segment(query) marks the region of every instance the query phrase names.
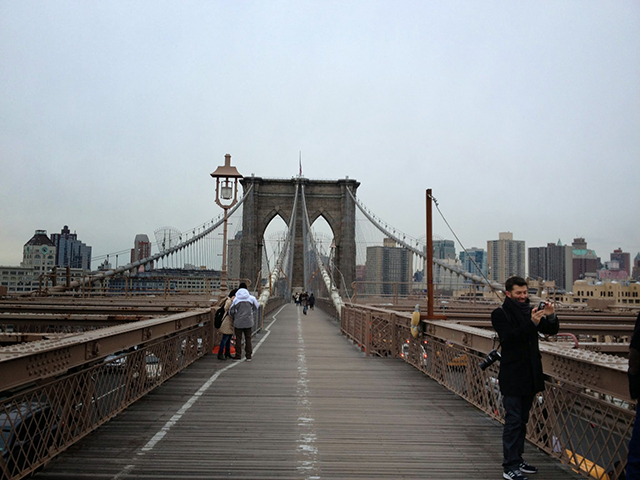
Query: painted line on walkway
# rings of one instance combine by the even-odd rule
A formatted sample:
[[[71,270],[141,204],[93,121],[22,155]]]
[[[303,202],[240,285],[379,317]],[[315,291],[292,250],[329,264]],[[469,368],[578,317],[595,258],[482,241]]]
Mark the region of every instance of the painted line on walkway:
[[[169,431],[195,403],[211,386],[218,378],[221,374],[245,361],[244,359],[239,361],[235,361],[231,364],[224,367],[211,376],[198,390],[194,395],[185,402],[182,406],[149,441],[136,455],[143,455],[147,452],[151,451],[164,437]],[[276,313],[272,315],[273,320],[265,329],[266,333],[254,349],[256,352],[270,334],[270,327],[276,322],[278,314],[287,306],[283,305]],[[111,480],[119,480],[128,474],[134,467],[134,465],[127,465]]]
[[[206,381],[200,388],[171,418],[154,436],[141,450],[145,452],[152,450],[155,446],[166,434],[182,417],[210,387],[221,374],[245,361],[245,359],[237,361],[219,370]],[[271,333],[269,329],[276,320],[276,317],[284,307],[284,305],[277,313],[273,315],[274,320],[265,328],[266,332],[264,336],[256,346],[254,350],[257,351],[262,344]]]
[[[317,461],[318,457],[318,449],[316,445],[317,436],[314,425],[314,419],[312,416],[312,406],[309,397],[308,369],[306,359],[306,352],[304,338],[302,328],[302,319],[300,315],[300,309],[297,309],[297,331],[298,353],[297,362],[298,378],[296,392],[298,396],[297,402],[299,415],[297,424],[299,432],[298,446],[297,450],[302,456],[297,469],[305,480],[319,480]]]

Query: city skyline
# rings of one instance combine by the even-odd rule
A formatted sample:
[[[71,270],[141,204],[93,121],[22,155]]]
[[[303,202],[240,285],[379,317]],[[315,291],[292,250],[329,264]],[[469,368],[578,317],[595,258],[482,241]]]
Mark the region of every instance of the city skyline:
[[[457,242],[451,239],[442,239],[434,238],[434,258],[450,258],[465,262],[462,254],[465,250],[456,248]],[[135,248],[138,248],[139,241],[146,241],[146,247],[149,256],[158,252],[158,246],[156,242],[150,242],[147,235],[139,233],[135,235],[134,242],[134,249],[119,252],[125,259],[130,253],[131,261],[142,259],[139,254],[134,254]],[[600,254],[590,247],[588,250],[593,251],[601,261],[603,269],[606,269],[609,259],[621,254],[626,254],[629,259],[629,265],[626,265],[627,272],[630,278],[632,273],[633,260],[640,252],[624,252],[619,248],[614,249],[607,253],[608,257]],[[532,275],[531,268],[531,250],[542,249],[547,248],[552,245],[561,245],[569,248],[571,244],[562,242],[558,243],[552,242],[548,242],[546,246],[542,246],[532,247],[527,245],[526,240],[524,240],[525,247],[524,251],[526,258],[524,265],[526,272],[526,276]],[[107,261],[102,256],[91,260],[92,265],[96,264],[92,270],[96,270]],[[53,235],[60,235],[58,234],[48,234],[46,229],[35,229],[36,235],[39,233],[47,236],[51,241]],[[466,249],[471,253],[477,250],[484,252],[485,256],[488,254],[488,250],[481,247],[470,247]],[[0,266],[7,267],[17,267],[22,265],[23,258],[17,264],[0,264]],[[583,238],[578,237],[571,240],[585,241],[586,245],[589,246],[588,240]],[[504,234],[510,234],[513,232],[499,232],[501,239]],[[485,245],[487,248],[489,243],[497,242],[497,240],[489,240]],[[69,232],[67,225],[65,225],[63,231]],[[385,239],[384,238],[379,246],[384,246]],[[231,249],[231,243],[238,240],[229,239]],[[31,240],[25,242],[24,246],[28,245]],[[466,271],[475,270],[475,265],[474,267]],[[114,258],[110,258],[110,262],[114,262]],[[92,247],[88,247],[90,252]]]
[[[634,256],[640,249],[640,225],[638,221],[640,162],[640,56],[640,3],[572,0],[541,5],[537,1],[480,3],[471,1],[397,2],[388,1],[235,3],[194,1],[188,4],[114,1],[102,4],[74,0],[40,4],[10,0],[0,4],[0,171],[0,264],[19,264],[21,248],[37,228],[55,232],[65,223],[82,232],[95,257],[129,249],[132,237],[170,224],[184,233],[219,215],[211,174],[228,153],[241,174],[288,179],[301,171],[306,178],[351,178],[360,182],[358,196],[378,217],[415,238],[425,235],[425,189],[431,188],[443,214],[466,248],[486,248],[486,242],[507,230],[533,247],[583,236],[603,259],[617,247]],[[439,212],[434,208],[434,232],[445,238],[453,238]]]

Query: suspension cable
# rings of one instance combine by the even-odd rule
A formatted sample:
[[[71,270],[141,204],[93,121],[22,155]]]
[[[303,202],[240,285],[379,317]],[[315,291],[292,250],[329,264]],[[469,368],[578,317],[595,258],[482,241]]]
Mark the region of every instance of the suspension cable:
[[[486,280],[486,284],[492,286],[492,282],[488,279],[482,270],[478,265],[474,259],[469,253],[449,223],[440,209],[437,199],[430,193],[429,197],[433,202],[441,216],[443,220],[453,235],[474,265],[482,277]],[[504,291],[504,287],[500,284],[501,289],[497,289],[492,287],[492,292],[493,292],[500,298],[502,297],[496,292],[500,291]]]
[[[422,258],[426,258],[425,254],[416,248],[406,243],[406,241],[402,240],[385,228],[370,214],[353,194],[350,190],[348,190],[356,205],[365,216],[383,233],[406,249],[410,250]],[[485,277],[473,274],[434,258],[433,263],[454,273],[469,279],[477,283],[483,284],[494,290],[504,291],[504,287],[502,284],[491,281]]]
[[[190,240],[186,240],[171,248],[159,253],[128,264],[118,268],[105,271],[92,271],[89,277],[74,281],[67,287],[66,285],[59,285],[50,289],[50,291],[63,291],[75,288],[117,275],[136,268],[142,265],[145,265],[172,254],[182,252],[184,259],[184,248],[191,245],[201,239],[214,230],[224,222],[223,218],[199,234],[194,236]],[[253,183],[239,202],[234,207],[230,209],[228,215],[232,215],[243,203],[253,188]]]
[[[291,256],[292,234],[295,230],[295,225],[297,209],[298,189],[298,184],[296,187],[293,208],[290,219],[288,233],[283,247],[279,253],[278,258],[274,266],[273,270],[270,271],[269,284],[270,286],[274,286],[279,278],[282,269],[282,265],[287,257],[287,255]],[[266,288],[262,290],[258,302],[264,306],[267,302],[271,294],[271,288]],[[267,268],[268,266],[268,258],[267,260]]]
[[[344,303],[336,288],[332,283],[324,265],[321,260],[314,240],[312,235],[308,235],[311,239],[310,241],[316,260],[318,267],[321,271],[324,282],[331,299],[336,309],[338,317],[340,318],[342,308]],[[302,187],[302,192],[303,214],[304,228],[308,233],[310,230],[310,223],[307,210],[305,196],[305,189],[303,184]],[[306,255],[304,255],[305,259]]]

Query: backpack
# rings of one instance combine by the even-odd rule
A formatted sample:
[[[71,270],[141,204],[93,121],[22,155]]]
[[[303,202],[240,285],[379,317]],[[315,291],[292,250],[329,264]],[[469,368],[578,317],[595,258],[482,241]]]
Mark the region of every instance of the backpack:
[[[214,326],[217,330],[221,327],[225,313],[224,307],[221,307],[216,310],[214,317]]]

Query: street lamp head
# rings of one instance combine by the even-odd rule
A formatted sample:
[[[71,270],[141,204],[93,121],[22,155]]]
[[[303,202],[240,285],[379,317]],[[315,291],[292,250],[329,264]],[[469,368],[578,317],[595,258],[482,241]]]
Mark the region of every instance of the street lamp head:
[[[229,208],[237,202],[236,198],[238,186],[238,180],[243,177],[234,166],[231,166],[231,155],[226,153],[224,165],[218,167],[214,172],[209,175],[216,180],[216,203],[220,206],[225,209]],[[221,200],[225,201],[224,205]],[[230,201],[232,203],[226,203]]]
[[[225,183],[221,186],[220,191],[221,197],[225,200],[231,200],[233,195],[233,189],[229,184],[229,182],[225,180]]]
[[[240,174],[235,166],[231,166],[231,155],[226,153],[225,158],[225,163],[223,166],[219,166],[214,172],[210,174],[213,178],[220,179],[227,178],[225,179],[234,178],[242,178],[244,177]]]

